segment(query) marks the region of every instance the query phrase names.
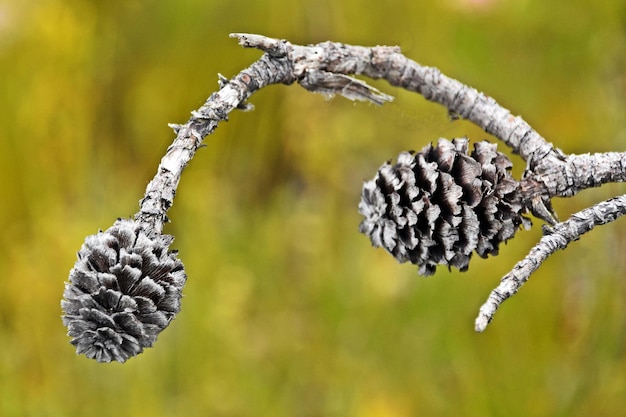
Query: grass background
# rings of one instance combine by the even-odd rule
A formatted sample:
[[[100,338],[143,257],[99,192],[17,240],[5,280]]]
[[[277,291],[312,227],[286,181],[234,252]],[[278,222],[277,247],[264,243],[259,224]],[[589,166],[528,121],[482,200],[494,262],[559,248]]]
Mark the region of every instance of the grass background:
[[[488,93],[566,152],[622,151],[626,142],[626,2],[511,0],[383,1],[175,1],[0,0],[0,180],[2,195],[0,217],[0,416],[338,416],[379,417],[414,416],[623,416],[626,393],[626,227],[623,220],[598,229],[547,261],[518,295],[506,303],[484,335],[473,333],[473,319],[492,287],[539,240],[540,222],[505,245],[497,258],[473,260],[466,274],[440,269],[434,278],[419,278],[411,265],[401,265],[357,232],[360,187],[384,160],[442,137],[488,138],[468,122],[449,122],[444,109],[413,94],[374,83],[397,100],[381,108],[310,94],[298,87],[273,86],[253,95],[254,113],[233,113],[229,122],[220,126],[184,173],[166,232],[172,234],[189,276],[181,313],[153,347],[125,364],[99,364],[75,354],[60,319],[60,300],[67,276],[85,236],[109,227],[117,217],[131,216],[173,135],[166,124],[183,122],[217,87],[217,72],[230,77],[259,57],[259,51],[240,49],[229,32],[255,32],[304,44],[330,40],[367,45],[400,45],[406,55]],[[561,217],[625,191],[621,185],[609,185],[554,204]],[[515,158],[515,175],[522,173],[523,161]]]

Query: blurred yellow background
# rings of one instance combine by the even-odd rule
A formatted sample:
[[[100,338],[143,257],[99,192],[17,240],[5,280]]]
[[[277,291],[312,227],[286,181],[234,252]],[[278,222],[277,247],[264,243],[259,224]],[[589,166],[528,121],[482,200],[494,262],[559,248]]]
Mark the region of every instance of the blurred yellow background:
[[[379,82],[373,84],[397,99],[382,107],[313,95],[296,86],[269,86],[252,97],[255,112],[237,112],[211,136],[184,173],[166,231],[174,236],[188,275],[182,312],[151,349],[123,364],[100,364],[75,354],[61,322],[60,301],[67,276],[85,236],[109,227],[116,218],[133,215],[165,149],[174,137],[166,123],[182,123],[217,87],[217,73],[231,77],[260,56],[258,51],[240,49],[228,33],[253,32],[305,44],[329,40],[366,45],[400,45],[407,56],[490,94],[566,152],[622,151],[626,142],[626,5],[624,1],[519,0],[375,1],[174,1],[0,0],[0,181],[3,195],[0,215],[0,416],[253,416],[395,417],[406,416],[626,416],[626,226],[623,220],[598,229],[546,262],[518,295],[506,303],[484,334],[473,333],[476,311],[499,280],[539,240],[540,222],[502,247],[500,257],[473,260],[466,274],[439,269],[434,278],[420,278],[413,265],[401,265],[358,233],[358,204],[362,181],[370,179],[383,161],[442,137],[486,138],[486,134],[464,121],[450,122],[444,108]],[[561,217],[624,191],[621,185],[610,185],[555,204]],[[517,177],[524,168],[523,160],[513,157]]]

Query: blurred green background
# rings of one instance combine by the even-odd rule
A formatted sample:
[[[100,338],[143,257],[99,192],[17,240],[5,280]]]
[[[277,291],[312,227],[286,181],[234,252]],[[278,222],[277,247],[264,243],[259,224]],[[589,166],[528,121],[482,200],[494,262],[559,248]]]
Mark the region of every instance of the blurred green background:
[[[109,227],[117,217],[131,216],[173,135],[166,123],[182,123],[217,87],[217,73],[231,77],[260,56],[258,51],[240,49],[228,33],[250,31],[305,44],[328,40],[367,45],[400,45],[406,55],[488,93],[566,152],[622,151],[626,142],[626,5],[624,1],[519,0],[375,1],[160,1],[0,0],[0,181],[3,195],[0,213],[0,416],[348,416],[368,417],[431,416],[626,416],[626,225],[623,220],[598,229],[547,261],[517,296],[506,302],[485,334],[473,333],[474,316],[489,292],[540,237],[540,222],[508,243],[497,258],[473,260],[466,274],[440,269],[434,278],[420,278],[412,265],[401,265],[358,233],[360,188],[384,160],[442,137],[486,138],[486,134],[464,121],[450,122],[444,108],[380,82],[374,84],[397,99],[382,107],[313,95],[296,86],[271,86],[252,96],[255,112],[237,112],[211,136],[184,173],[166,231],[174,236],[188,275],[182,312],[153,347],[125,364],[101,364],[76,355],[59,317],[64,282],[85,236]],[[555,204],[561,217],[625,191],[621,185],[609,185]],[[519,176],[525,164],[514,156],[515,174]]]

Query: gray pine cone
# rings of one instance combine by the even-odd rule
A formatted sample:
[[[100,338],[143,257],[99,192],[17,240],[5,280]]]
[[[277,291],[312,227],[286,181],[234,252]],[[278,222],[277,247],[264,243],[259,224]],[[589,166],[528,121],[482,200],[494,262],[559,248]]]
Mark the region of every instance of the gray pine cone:
[[[430,275],[434,273],[437,265],[444,265],[466,271],[473,251],[485,259],[489,254],[497,256],[499,244],[513,237],[520,225],[530,227],[530,220],[521,214],[525,212],[518,190],[519,185],[510,174],[512,164],[508,157],[496,150],[496,145],[484,141],[475,144],[472,153],[468,155],[468,141],[464,138],[451,140],[440,139],[437,146],[428,145],[419,152],[401,152],[394,166],[390,161],[382,165],[374,179],[364,184],[358,210],[364,217],[359,230],[369,237],[374,247],[383,247],[401,263],[409,261],[419,266],[419,275]]]
[[[149,237],[138,222],[126,219],[118,219],[108,230],[87,237],[78,254],[78,260],[69,275],[61,305],[64,312],[63,321],[78,353],[101,362],[117,361],[122,362],[142,352],[144,348],[152,346],[160,332],[164,329],[180,310],[181,291],[186,280],[184,268],[175,251],[167,250],[174,239],[171,235],[160,235]]]

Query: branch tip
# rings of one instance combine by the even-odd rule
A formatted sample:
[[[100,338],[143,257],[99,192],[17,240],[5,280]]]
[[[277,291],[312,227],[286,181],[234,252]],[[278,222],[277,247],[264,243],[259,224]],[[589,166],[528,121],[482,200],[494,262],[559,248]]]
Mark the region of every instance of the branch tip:
[[[229,79],[222,74],[220,73],[218,73],[218,85],[220,89],[224,87],[229,83]]]
[[[168,126],[169,127],[173,130],[177,136],[180,130],[183,126],[179,124],[171,123],[169,123]]]
[[[275,57],[283,56],[286,54],[284,46],[288,43],[282,40],[267,37],[262,35],[243,33],[232,33],[228,36],[231,38],[237,38],[239,45],[245,48],[254,48],[259,49]]]
[[[481,333],[485,330],[490,321],[488,317],[486,317],[481,314],[476,318],[475,323],[475,331]]]

